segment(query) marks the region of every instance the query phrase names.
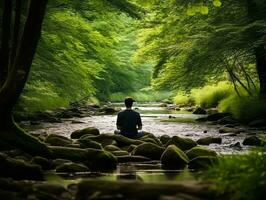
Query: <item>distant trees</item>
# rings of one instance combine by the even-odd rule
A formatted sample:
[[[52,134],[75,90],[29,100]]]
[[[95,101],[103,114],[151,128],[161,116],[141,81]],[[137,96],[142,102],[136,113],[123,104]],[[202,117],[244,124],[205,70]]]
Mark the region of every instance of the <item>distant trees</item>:
[[[30,1],[20,0],[4,0],[2,5],[1,14],[2,12],[1,20],[0,61],[0,138],[1,148],[14,146],[33,154],[48,154],[48,151],[45,145],[41,143],[36,139],[28,135],[19,128],[15,123],[12,117],[12,110],[20,95],[23,89],[27,79],[38,42],[41,33],[41,29],[47,3],[47,0]]]

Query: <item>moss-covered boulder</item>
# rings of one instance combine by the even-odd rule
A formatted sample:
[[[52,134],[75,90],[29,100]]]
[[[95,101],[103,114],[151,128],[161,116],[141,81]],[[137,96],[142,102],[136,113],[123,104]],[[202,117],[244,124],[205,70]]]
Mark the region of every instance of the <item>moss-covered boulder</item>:
[[[21,160],[18,160],[8,157],[6,154],[0,153],[0,177],[9,177],[16,180],[24,180],[22,179],[29,180],[42,180],[43,178],[43,174],[40,166],[38,165],[30,164],[25,162]]]
[[[98,142],[99,143],[104,147],[108,145],[115,145],[116,147],[117,143],[116,140],[113,138],[111,134],[101,134],[96,136],[90,135],[85,135],[87,136],[83,135],[85,136],[80,138],[80,139],[84,139],[88,140],[87,139]]]
[[[200,107],[198,107],[193,111],[193,115],[194,114],[204,115],[207,114],[207,111],[204,109]]]
[[[72,140],[66,137],[59,135],[53,134],[49,134],[45,139],[45,143],[46,143],[53,146],[67,146],[72,144]]]
[[[205,138],[201,138],[197,140],[197,144],[202,145],[208,145],[212,143],[221,144],[222,142],[222,138],[220,137],[203,137]]]
[[[219,129],[219,133],[223,134],[224,133],[236,133],[237,134],[241,132],[241,130],[239,129],[228,127],[224,126]]]
[[[126,150],[130,153],[138,146],[136,145],[132,145],[128,146]]]
[[[160,158],[165,149],[166,148],[164,148],[152,143],[144,143],[139,145],[133,150],[132,154],[134,155],[138,155],[147,157],[154,160],[160,160]]]
[[[112,152],[113,151],[118,151],[122,150],[118,147],[114,145],[108,145],[104,147],[104,150]]]
[[[173,145],[177,146],[179,148],[184,151],[187,150],[188,150],[198,145],[197,144],[194,140],[193,140],[189,138],[185,138],[177,136],[173,136],[166,144],[166,146]]]
[[[117,143],[117,145],[118,147],[129,146],[133,144],[134,145],[138,145],[143,143],[143,141],[135,139],[133,139],[120,135],[111,135],[111,138],[115,140]]]
[[[52,168],[52,164],[51,161],[46,158],[38,156],[36,156],[32,158],[31,162],[32,164],[36,164],[40,166],[42,166],[40,167],[44,170],[48,170]]]
[[[244,139],[243,144],[243,145],[256,146],[263,146],[261,145],[266,144],[266,142],[261,139],[258,137],[254,135],[253,136],[249,136]]]
[[[58,166],[59,166],[65,163],[72,163],[72,161],[65,159],[58,158],[53,160],[52,161],[52,167],[55,168]]]
[[[117,159],[118,163],[126,163],[143,162],[151,161],[152,160],[148,158],[143,156],[137,156],[127,155],[125,156],[117,156]]]
[[[211,166],[216,163],[217,163],[218,160],[217,157],[211,156],[201,156],[197,157],[189,161],[189,163],[188,167],[191,169],[209,169],[207,168]]]
[[[83,172],[88,172],[89,170],[89,168],[83,164],[79,163],[64,163],[56,167],[56,172],[68,173]]]
[[[87,127],[89,128],[80,129],[82,130],[77,130],[73,132],[72,132],[70,137],[73,139],[78,139],[82,136],[87,134],[92,135],[99,135],[100,133],[99,129],[98,129],[94,127]]]
[[[211,156],[216,157],[217,155],[217,154],[214,150],[208,149],[204,147],[200,147],[199,146],[195,147],[187,151],[186,154],[190,160],[191,160],[197,157],[207,156]]]
[[[84,139],[78,139],[78,142],[81,148],[89,148],[98,149],[102,149],[102,145],[99,143],[88,138],[86,140],[86,138]]]
[[[189,159],[187,156],[181,149],[174,145],[169,145],[163,153],[161,157],[161,162],[163,166],[163,168],[168,169],[178,169],[183,168],[188,164],[189,160]]]
[[[160,136],[160,141],[163,143],[161,144],[165,144],[172,138],[170,136],[165,134],[165,135]]]
[[[112,151],[111,153],[116,156],[126,156],[130,154],[126,151],[118,150],[120,151]]]

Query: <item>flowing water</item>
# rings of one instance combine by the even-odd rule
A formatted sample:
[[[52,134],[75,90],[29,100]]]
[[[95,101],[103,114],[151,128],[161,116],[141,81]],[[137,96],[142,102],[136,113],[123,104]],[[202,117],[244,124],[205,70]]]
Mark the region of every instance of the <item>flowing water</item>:
[[[142,104],[135,104],[134,109],[141,113],[143,125],[143,130],[152,133],[157,136],[160,136],[166,134],[173,137],[175,135],[183,137],[188,137],[196,140],[202,137],[210,136],[221,137],[222,139],[222,144],[212,144],[207,147],[214,150],[220,154],[244,153],[248,147],[242,147],[242,149],[230,147],[230,145],[240,142],[241,144],[246,134],[239,134],[235,136],[224,135],[219,133],[219,125],[213,125],[206,123],[198,123],[193,120],[205,116],[203,115],[195,115],[190,112],[172,110],[164,107],[160,107],[159,104],[153,103],[146,103]],[[178,180],[180,177],[180,171],[165,171],[161,169],[160,163],[156,162],[150,163],[143,163],[128,165],[119,165],[118,169],[113,173],[90,173],[80,174],[80,178],[87,177],[95,177],[114,180],[129,179],[133,179],[149,181],[168,180]],[[116,115],[99,115],[97,116],[93,116],[81,118],[74,118],[63,121],[63,123],[44,123],[36,130],[32,130],[33,133],[45,133],[49,134],[52,133],[62,135],[69,137],[74,130],[82,129],[88,127],[95,127],[99,129],[101,133],[113,133],[116,128]],[[123,104],[120,103],[112,104],[117,108],[123,109]],[[169,115],[176,120],[174,121],[183,121],[181,122],[169,122]],[[72,123],[73,120],[79,121],[83,123]],[[183,172],[181,176],[185,176]]]

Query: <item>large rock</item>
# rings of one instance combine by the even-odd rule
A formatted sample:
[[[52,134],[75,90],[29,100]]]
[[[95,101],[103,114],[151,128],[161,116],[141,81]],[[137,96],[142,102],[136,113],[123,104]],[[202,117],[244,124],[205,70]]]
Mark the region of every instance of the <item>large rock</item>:
[[[243,145],[256,146],[262,146],[265,142],[256,136],[249,136],[245,138],[243,142]]]
[[[216,163],[218,159],[216,158],[218,157],[210,156],[201,156],[197,157],[189,161],[189,163],[188,167],[191,169],[206,169],[211,166],[215,163]]]
[[[81,130],[77,130],[73,132],[72,132],[70,137],[73,139],[78,139],[82,136],[87,134],[92,135],[99,135],[100,133],[99,129],[98,129],[94,127],[89,127]]]
[[[85,140],[89,139],[90,140],[95,141],[99,143],[104,147],[108,145],[117,145],[117,143],[115,139],[113,138],[111,134],[101,134],[96,136],[88,135],[87,134],[83,136],[79,139]]]
[[[215,151],[202,147],[196,146],[198,147],[193,147],[193,148],[186,152],[186,154],[190,160],[191,160],[197,157],[208,156],[215,156],[213,157],[217,156],[217,153]]]
[[[177,146],[179,148],[184,151],[184,150],[188,150],[198,145],[197,144],[194,140],[193,140],[189,138],[182,138],[178,136],[173,136],[166,144],[166,146],[173,145]]]
[[[251,121],[248,125],[251,127],[266,127],[266,119],[256,119],[258,120]]]
[[[228,116],[232,116],[232,114],[228,113],[216,113],[208,115],[206,119],[209,121],[217,121],[223,118]]]
[[[179,169],[184,167],[188,164],[189,160],[186,154],[180,149],[176,146],[175,145],[171,145],[166,148],[166,149],[163,153],[161,157],[161,162],[163,166],[163,168],[168,169]]]
[[[203,115],[207,113],[206,110],[200,107],[197,107],[193,112],[193,114],[202,114]]]
[[[222,138],[220,137],[203,137],[205,138],[201,138],[197,140],[197,144],[202,145],[208,145],[212,143],[221,144],[222,142]]]
[[[32,158],[31,162],[32,164],[36,164],[40,166],[42,166],[40,167],[44,170],[48,170],[52,168],[52,163],[46,158],[45,158],[38,156],[36,156]]]
[[[80,163],[65,163],[63,164],[62,164],[56,167],[56,172],[70,173],[81,172],[88,172],[89,170],[90,169],[86,166]]]
[[[108,145],[104,147],[104,150],[112,152],[113,151],[118,151],[122,150],[118,147],[113,145]]]
[[[102,145],[99,143],[95,141],[91,140],[88,138],[86,139],[78,139],[78,143],[79,143],[81,148],[89,148],[98,149],[102,149]]]
[[[120,151],[112,151],[111,153],[116,156],[126,156],[130,154],[126,151],[118,150]]]
[[[133,155],[138,155],[147,157],[154,160],[159,160],[161,156],[165,149],[164,148],[152,143],[145,143],[138,145],[133,151]]]
[[[33,189],[35,198],[34,198],[32,193],[31,195],[32,199],[48,200],[58,200],[62,199],[67,200],[73,199],[70,197],[72,196],[68,190],[61,184],[45,183],[36,183],[34,184],[33,185]],[[28,199],[31,199],[29,196]]]
[[[47,143],[53,146],[67,146],[72,144],[72,140],[66,137],[59,135],[53,134],[51,134],[47,136],[45,140],[45,143]]]
[[[43,175],[41,169],[42,168],[38,165],[35,165],[27,163],[21,160],[17,160],[9,157],[8,158],[6,154],[0,153],[0,177],[11,177],[12,179],[19,180],[24,180],[22,179],[29,180],[41,180],[43,179]]]
[[[224,126],[219,129],[219,133],[223,134],[224,133],[233,133],[238,134],[242,131],[240,129],[232,128]]]
[[[163,134],[165,135],[160,136],[160,140],[162,144],[166,144],[171,138],[169,135]]]
[[[129,155],[125,156],[119,156],[117,157],[118,163],[126,163],[131,162],[129,163],[136,162],[145,162],[150,161],[150,159],[146,157],[142,156],[132,156]]]

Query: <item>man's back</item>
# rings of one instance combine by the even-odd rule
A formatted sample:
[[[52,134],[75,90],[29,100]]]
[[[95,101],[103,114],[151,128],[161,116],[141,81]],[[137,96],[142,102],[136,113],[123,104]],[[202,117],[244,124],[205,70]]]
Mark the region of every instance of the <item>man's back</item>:
[[[121,134],[128,135],[134,135],[138,133],[137,129],[137,125],[138,127],[142,126],[141,118],[139,113],[131,109],[127,109],[118,113],[117,120],[117,126],[121,127]]]

